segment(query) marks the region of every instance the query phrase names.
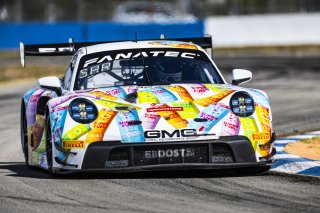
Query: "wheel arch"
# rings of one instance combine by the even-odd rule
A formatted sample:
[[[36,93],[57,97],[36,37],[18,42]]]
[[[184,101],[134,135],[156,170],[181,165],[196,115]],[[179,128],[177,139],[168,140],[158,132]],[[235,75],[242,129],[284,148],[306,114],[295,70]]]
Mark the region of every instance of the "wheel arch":
[[[47,114],[47,111],[48,105],[47,105],[50,99],[50,97],[46,96],[41,96],[38,101],[37,103],[36,114],[43,115],[43,116]]]

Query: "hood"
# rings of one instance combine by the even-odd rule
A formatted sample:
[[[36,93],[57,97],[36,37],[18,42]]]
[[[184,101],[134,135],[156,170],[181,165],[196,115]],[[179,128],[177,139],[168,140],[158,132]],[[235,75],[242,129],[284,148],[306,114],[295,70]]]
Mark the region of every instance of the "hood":
[[[89,124],[77,124],[67,112],[64,131],[64,138],[73,139],[82,139],[88,143],[99,141],[120,141],[124,143],[151,142],[160,142],[186,140],[204,140],[215,139],[221,136],[244,135],[254,132],[264,131],[271,131],[271,115],[269,101],[265,94],[261,91],[252,89],[243,88],[227,84],[220,85],[214,84],[175,84],[171,85],[141,86],[119,86],[78,92],[58,99],[49,103],[53,108],[62,106],[65,99],[65,107],[73,99],[79,97],[83,97],[92,101],[97,107],[99,112],[96,120]],[[236,116],[230,109],[230,99],[232,95],[240,90],[248,93],[254,100],[256,108],[254,114],[246,118]],[[257,116],[259,111],[267,112],[267,118]],[[73,134],[77,129],[81,128],[82,134]],[[262,129],[265,124],[264,130]]]

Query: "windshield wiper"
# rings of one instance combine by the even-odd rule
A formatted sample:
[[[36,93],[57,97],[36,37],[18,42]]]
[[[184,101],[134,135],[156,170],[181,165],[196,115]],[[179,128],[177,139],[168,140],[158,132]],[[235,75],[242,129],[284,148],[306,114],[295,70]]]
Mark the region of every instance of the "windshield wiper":
[[[152,81],[151,81],[147,71],[147,66],[146,68],[144,57],[140,51],[140,56],[143,63],[143,68],[144,66],[143,71],[146,77],[147,81],[148,84],[152,85]]]

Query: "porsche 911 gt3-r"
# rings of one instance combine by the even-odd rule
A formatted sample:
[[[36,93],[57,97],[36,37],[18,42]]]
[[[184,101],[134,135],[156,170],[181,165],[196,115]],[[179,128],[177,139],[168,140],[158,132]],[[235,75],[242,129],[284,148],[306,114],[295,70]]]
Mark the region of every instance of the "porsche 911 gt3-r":
[[[250,80],[252,76],[250,71],[239,69],[233,70],[233,84],[227,83],[207,52],[212,46],[211,37],[198,38],[168,39],[129,41],[77,43],[30,45],[20,44],[21,60],[23,67],[25,63],[25,55],[40,56],[73,55],[63,78],[53,77],[46,77],[38,79],[39,87],[30,90],[23,96],[21,108],[21,141],[27,165],[41,167],[53,173],[61,173],[83,171],[123,172],[128,171],[199,169],[249,168],[267,171],[272,163],[275,152],[273,145],[275,135],[273,130],[270,104],[266,93],[257,89],[243,88],[237,85]]]

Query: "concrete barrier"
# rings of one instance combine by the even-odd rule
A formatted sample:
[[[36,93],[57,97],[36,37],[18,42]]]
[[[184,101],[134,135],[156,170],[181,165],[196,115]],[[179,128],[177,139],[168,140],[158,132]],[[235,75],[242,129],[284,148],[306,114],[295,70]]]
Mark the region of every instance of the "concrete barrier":
[[[320,13],[311,13],[307,14],[291,14],[269,15],[239,16],[215,17],[210,17],[205,20],[205,33],[210,34],[213,36],[215,47],[232,47],[255,46],[292,45],[320,45],[320,29],[319,25],[320,21]]]

